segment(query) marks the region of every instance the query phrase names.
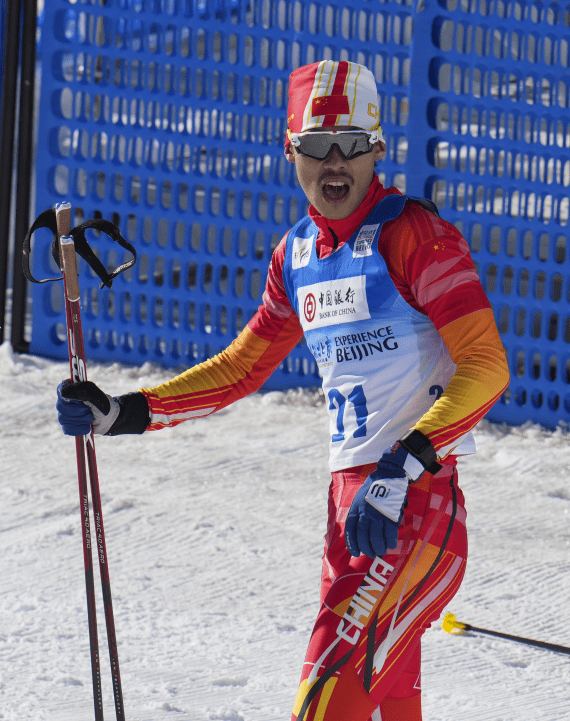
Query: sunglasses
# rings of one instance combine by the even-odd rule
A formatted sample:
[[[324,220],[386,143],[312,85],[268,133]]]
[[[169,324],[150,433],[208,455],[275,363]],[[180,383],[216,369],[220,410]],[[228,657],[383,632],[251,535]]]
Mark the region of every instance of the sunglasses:
[[[349,160],[371,152],[375,144],[379,140],[378,131],[348,131],[289,133],[290,141],[299,154],[323,161],[329,154],[335,145],[344,159]]]

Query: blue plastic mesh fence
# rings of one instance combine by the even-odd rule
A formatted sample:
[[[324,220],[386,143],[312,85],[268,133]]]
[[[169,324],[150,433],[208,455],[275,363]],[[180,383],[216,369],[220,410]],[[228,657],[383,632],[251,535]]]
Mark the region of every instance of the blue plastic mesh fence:
[[[294,67],[326,57],[342,56],[373,66],[382,85],[382,107],[392,155],[381,171],[384,182],[404,185],[403,135],[389,131],[406,124],[407,113],[406,85],[409,79],[410,10],[402,20],[398,4],[370,14],[370,2],[359,2],[343,10],[317,3],[232,0],[205,3],[168,0],[53,0],[46,7],[42,33],[43,68],[36,208],[41,209],[70,198],[78,221],[99,215],[115,221],[140,252],[136,270],[115,280],[113,289],[101,291],[89,268],[82,269],[83,319],[90,357],[138,363],[149,359],[173,366],[194,364],[218,352],[235,337],[259,305],[271,252],[289,227],[306,212],[307,203],[283,154],[288,76]],[[62,357],[66,354],[62,294],[59,285],[34,288],[32,351]],[[300,345],[268,382],[269,387],[318,384],[315,363],[304,345]],[[55,272],[45,242],[36,238],[36,274]],[[107,265],[121,260],[110,246],[94,241]],[[375,44],[364,53],[362,40],[374,27]]]
[[[271,251],[290,226],[306,211],[306,201],[283,154],[288,76],[295,67],[324,58],[352,60],[369,66],[378,81],[382,124],[388,139],[388,156],[380,167],[382,183],[435,199],[445,217],[463,230],[493,306],[509,357],[514,383],[488,417],[516,423],[531,419],[551,426],[570,417],[570,323],[565,230],[569,206],[566,190],[570,181],[569,75],[569,11],[563,5],[534,2],[389,2],[354,0],[345,7],[320,0],[52,0],[46,6],[42,32],[42,79],[36,205],[39,211],[67,198],[74,204],[75,222],[98,215],[113,220],[137,247],[140,259],[129,275],[119,276],[111,290],[100,290],[91,270],[82,266],[83,316],[88,357],[134,363],[153,360],[168,366],[192,365],[223,349],[243,327],[259,304]],[[66,354],[62,294],[58,283],[33,288],[32,352],[61,358]],[[268,381],[267,387],[310,386],[319,382],[308,348],[301,344]],[[48,239],[37,237],[34,268],[35,276],[56,274],[48,252]],[[122,261],[109,242],[90,237],[107,265]]]
[[[528,2],[461,2],[444,0],[431,9],[429,38],[416,36],[426,54],[427,80],[422,99],[414,95],[414,121],[424,122],[425,166],[421,169],[424,193],[436,200],[443,216],[458,226],[467,238],[480,276],[491,301],[507,353],[512,376],[510,388],[487,416],[496,421],[523,422],[529,419],[551,427],[570,418],[570,329],[567,231],[569,211],[570,149],[570,6],[556,3]]]

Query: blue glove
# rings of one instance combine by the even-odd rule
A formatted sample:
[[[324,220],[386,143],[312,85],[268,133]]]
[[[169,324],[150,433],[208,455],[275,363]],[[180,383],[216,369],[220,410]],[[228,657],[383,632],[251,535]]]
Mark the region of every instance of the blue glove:
[[[94,433],[103,434],[107,433],[117,418],[120,409],[117,400],[107,395],[93,383],[89,381],[85,381],[73,384],[67,379],[58,385],[57,392],[57,399],[56,408],[58,412],[58,419],[63,429],[64,434],[72,436],[87,435],[90,431],[92,425]]]
[[[418,479],[425,469],[424,465],[398,442],[392,450],[385,452],[378,463],[377,468],[366,480],[355,496],[349,510],[345,527],[345,539],[350,555],[357,557],[362,553],[371,558],[385,555],[388,549],[396,548],[399,525],[402,519],[409,483]],[[435,461],[435,452],[432,447],[433,457]]]

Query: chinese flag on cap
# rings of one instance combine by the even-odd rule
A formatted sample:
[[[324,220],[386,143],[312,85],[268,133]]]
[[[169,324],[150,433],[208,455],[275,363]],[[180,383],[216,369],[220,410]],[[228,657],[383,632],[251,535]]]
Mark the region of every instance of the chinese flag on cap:
[[[289,81],[288,132],[298,133],[322,127],[351,126],[367,130],[379,130],[380,135],[378,97],[376,84],[373,74],[364,66],[346,61],[326,60],[301,67],[291,73]]]

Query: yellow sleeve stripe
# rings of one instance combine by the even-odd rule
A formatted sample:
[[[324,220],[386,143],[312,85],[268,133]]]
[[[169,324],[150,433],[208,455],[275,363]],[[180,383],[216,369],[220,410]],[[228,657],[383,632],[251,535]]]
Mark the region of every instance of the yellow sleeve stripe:
[[[185,420],[210,414],[219,408],[226,397],[238,383],[245,378],[270,345],[270,341],[259,339],[247,326],[227,349],[214,357],[153,388],[143,388],[139,390],[147,397],[151,414],[149,429],[154,430],[170,425],[176,425]]]
[[[278,332],[269,340],[261,338],[247,326],[229,347],[214,357],[153,388],[139,389],[147,398],[151,416],[149,430],[156,430],[168,426],[174,426],[185,420],[208,415],[220,409],[258,389],[299,341],[303,333],[295,314],[279,324]]]
[[[453,377],[442,395],[414,427],[430,437],[436,449],[447,445],[471,430],[496,401],[509,383],[509,370],[503,346],[495,324],[492,309],[482,309],[451,322],[439,331],[457,368]]]
[[[158,397],[172,401],[178,401],[181,397],[189,399],[208,395],[208,391],[220,392],[226,390],[245,377],[251,370],[270,344],[270,341],[263,340],[258,337],[246,326],[240,334],[224,351],[200,364],[189,369],[178,376],[152,389],[140,389],[146,394],[151,392]]]

